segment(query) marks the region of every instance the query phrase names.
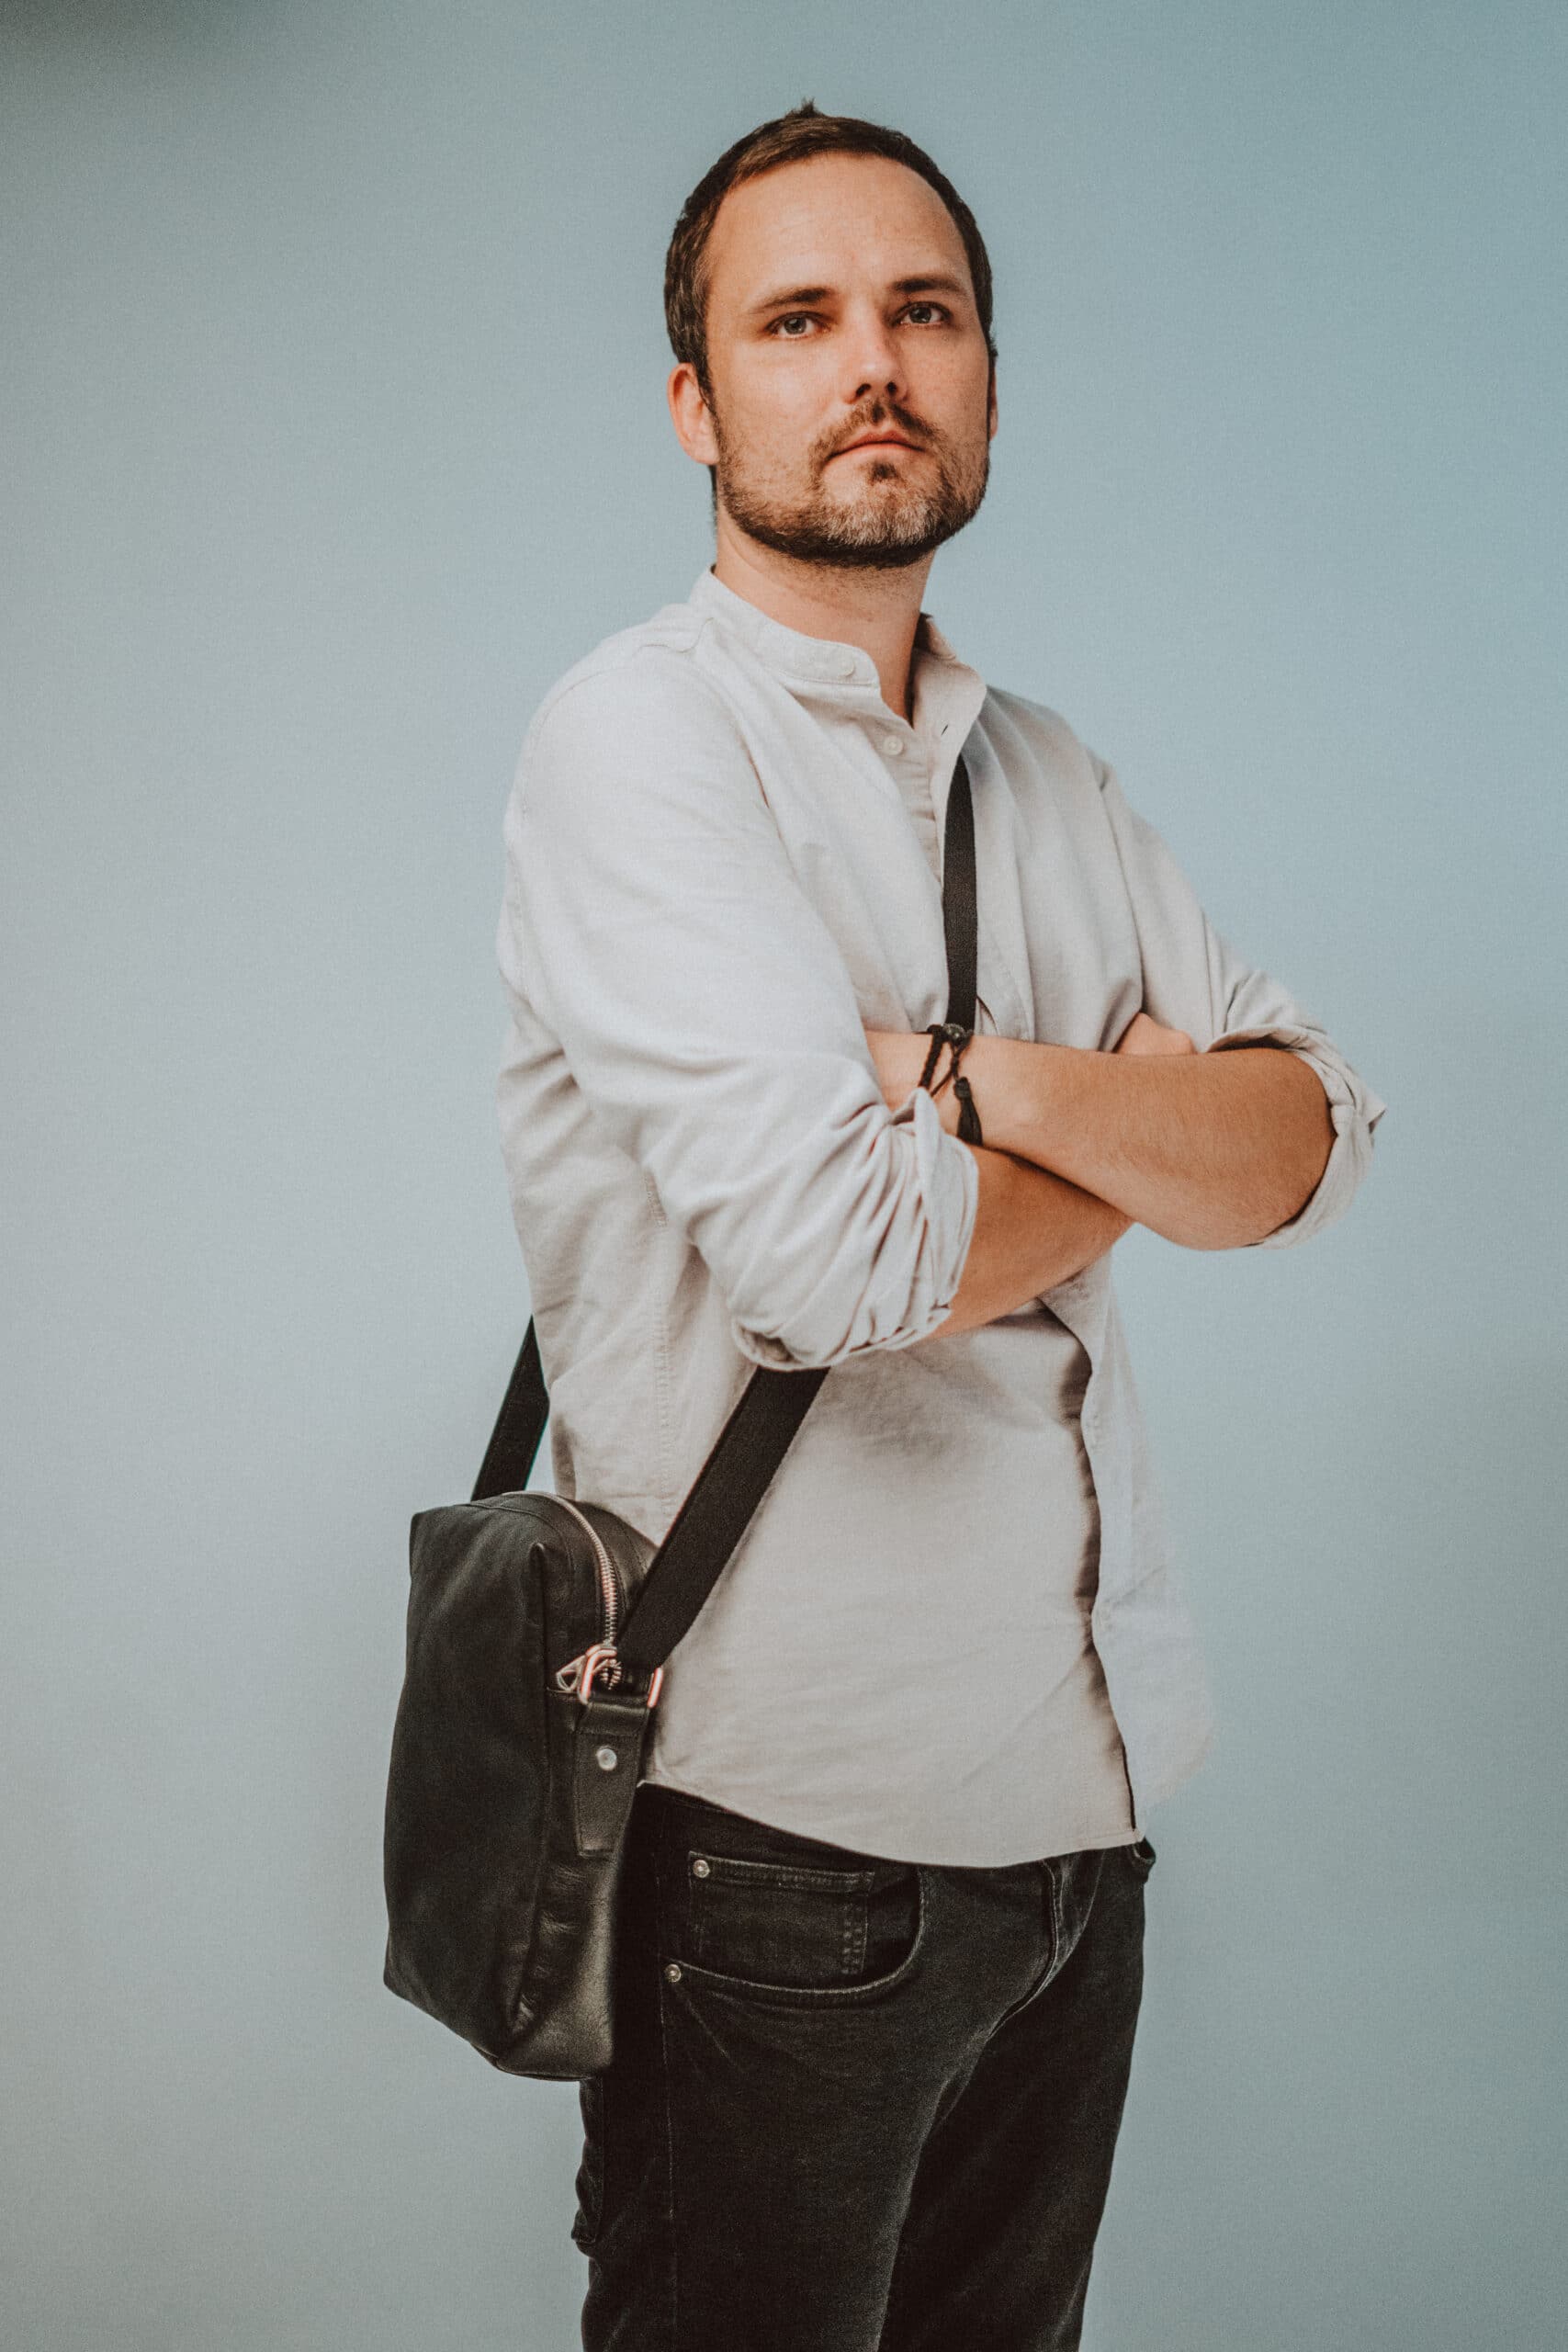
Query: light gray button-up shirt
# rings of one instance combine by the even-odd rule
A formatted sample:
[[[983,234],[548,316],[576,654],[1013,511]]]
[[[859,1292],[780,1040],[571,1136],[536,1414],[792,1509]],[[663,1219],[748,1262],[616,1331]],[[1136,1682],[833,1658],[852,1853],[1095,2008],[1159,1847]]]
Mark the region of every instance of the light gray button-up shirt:
[[[910,723],[888,709],[866,652],[783,628],[705,571],[687,598],[607,639],[552,685],[530,723],[505,816],[506,889],[497,946],[513,1022],[497,1088],[504,1157],[549,1392],[553,1482],[660,1539],[756,1363],[833,1367],[715,1592],[668,1664],[645,1775],[785,1829],[895,1859],[990,1866],[1126,1841],[1208,1754],[1214,1726],[1200,1646],[1168,1543],[1106,1254],[1016,1314],[942,1337],[976,1216],[976,1162],[918,1087],[895,1114],[885,1103],[864,1029],[919,1030],[947,1013],[940,857],[949,784],[963,749],[974,795],[979,910],[977,1027],[1002,1035],[1109,1051],[1140,1008],[1206,1047],[1272,1041],[1306,1059],[1326,1089],[1336,1137],[1320,1182],[1297,1216],[1253,1247],[1292,1245],[1342,1215],[1366,1170],[1382,1103],[1313,1019],[1213,930],[1162,837],[1129,807],[1114,773],[1048,707],[986,684],[921,616]]]

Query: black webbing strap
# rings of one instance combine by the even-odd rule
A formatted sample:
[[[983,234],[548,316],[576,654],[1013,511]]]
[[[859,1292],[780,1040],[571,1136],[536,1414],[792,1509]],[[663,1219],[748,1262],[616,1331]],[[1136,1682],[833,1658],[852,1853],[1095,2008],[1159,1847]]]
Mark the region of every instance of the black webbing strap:
[[[760,1366],[748,1383],[654,1556],[625,1619],[615,1648],[624,1667],[640,1677],[663,1662],[692,1625],[750,1521],[829,1371],[827,1366],[784,1369]]]
[[[758,1367],[747,1384],[652,1559],[624,1621],[616,1649],[623,1667],[640,1677],[663,1662],[694,1623],[775,1475],[829,1367]],[[960,754],[950,790],[944,834],[942,904],[950,991],[946,1018],[970,1028],[974,1021],[977,955],[977,900],[972,800],[966,767]],[[547,1396],[532,1318],[473,1491],[473,1500],[525,1487],[548,1416]]]
[[[945,1021],[974,1029],[977,978],[977,908],[976,853],[972,799],[966,768],[960,753],[949,794],[945,822],[942,875],[942,907],[950,989]]]
[[[525,1488],[548,1417],[548,1399],[539,1355],[535,1325],[531,1319],[474,1487],[472,1500]]]

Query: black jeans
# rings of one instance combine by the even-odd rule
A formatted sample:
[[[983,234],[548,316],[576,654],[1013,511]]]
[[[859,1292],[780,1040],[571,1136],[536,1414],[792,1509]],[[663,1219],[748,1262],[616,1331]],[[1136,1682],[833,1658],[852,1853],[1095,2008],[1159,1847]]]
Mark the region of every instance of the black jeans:
[[[636,1796],[619,1922],[614,2064],[581,2086],[585,2142],[572,2235],[591,2262],[581,2335],[586,2352],[1055,2352],[1079,2345],[1088,2280],[1125,2097],[1142,1987],[1145,1884],[1156,1855],[1147,1842],[993,1869],[895,1863],[789,1834],[645,1782]]]

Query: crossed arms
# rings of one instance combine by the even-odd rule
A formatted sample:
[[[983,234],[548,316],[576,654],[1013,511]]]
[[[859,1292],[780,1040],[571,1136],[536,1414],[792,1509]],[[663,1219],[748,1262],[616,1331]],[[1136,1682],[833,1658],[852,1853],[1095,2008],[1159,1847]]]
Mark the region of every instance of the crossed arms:
[[[1323,1084],[1297,1057],[1263,1045],[1199,1056],[1188,1035],[1138,1013],[1110,1054],[990,1036],[975,1036],[963,1059],[987,1140],[976,1149],[979,1186],[976,1223],[951,1313],[937,1331],[956,1334],[1010,1312],[1083,1269],[1137,1222],[1187,1248],[1222,1249],[1256,1243],[1300,1212],[1323,1176],[1337,1134]],[[867,1030],[867,1040],[889,1108],[897,1110],[918,1080],[930,1041],[926,1035]],[[943,1127],[956,1133],[959,1103],[949,1087],[936,1097]]]
[[[976,1327],[1043,1295],[1104,1253],[1134,1220],[1187,1247],[1292,1246],[1342,1214],[1370,1162],[1371,1131],[1384,1107],[1287,991],[1216,933],[1165,842],[1125,802],[1112,771],[1096,763],[1113,916],[1134,922],[1143,989],[1113,1051],[977,1036],[964,1057],[987,1137],[978,1148],[959,1142],[950,1089],[934,1098],[917,1084],[929,1038],[866,1027],[842,945],[805,890],[738,718],[673,647],[608,655],[552,694],[530,728],[506,816],[507,890],[497,942],[502,973],[516,1005],[557,1041],[580,1105],[555,1097],[552,1116],[591,1115],[606,1199],[635,1163],[660,1214],[701,1256],[727,1307],[735,1347],[758,1363],[812,1368]],[[1324,1163],[1325,1115],[1335,1139]]]

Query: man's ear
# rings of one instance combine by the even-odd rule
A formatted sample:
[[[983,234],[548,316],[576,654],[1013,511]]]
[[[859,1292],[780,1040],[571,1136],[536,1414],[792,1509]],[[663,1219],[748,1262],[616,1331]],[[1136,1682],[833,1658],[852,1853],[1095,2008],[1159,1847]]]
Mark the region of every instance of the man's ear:
[[[685,453],[696,462],[712,467],[717,461],[718,450],[710,411],[698,383],[694,368],[688,362],[681,361],[672,368],[667,383],[667,399],[675,432]]]

